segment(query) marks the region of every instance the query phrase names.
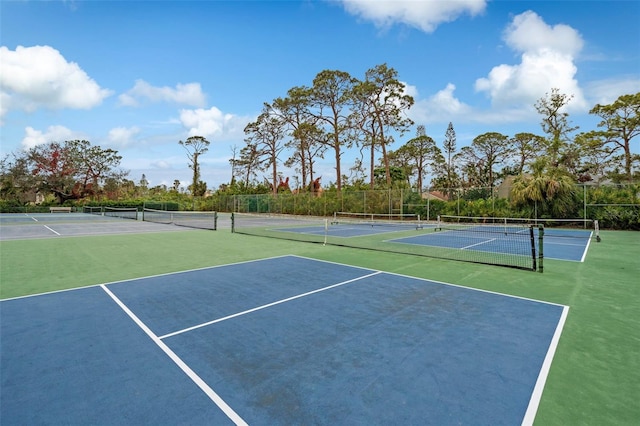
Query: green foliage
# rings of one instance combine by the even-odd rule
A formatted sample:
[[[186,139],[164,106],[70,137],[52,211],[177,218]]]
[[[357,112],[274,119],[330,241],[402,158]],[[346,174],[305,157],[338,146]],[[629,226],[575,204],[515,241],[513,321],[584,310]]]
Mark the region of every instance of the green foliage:
[[[587,187],[586,196],[587,194],[587,217],[598,220],[601,227],[606,228],[629,230],[640,230],[640,184],[632,184],[628,185],[600,186]]]
[[[179,144],[185,148],[189,162],[190,160],[189,166],[193,171],[193,176],[192,183],[189,187],[193,196],[202,196],[206,191],[206,184],[200,180],[200,168],[199,157],[207,152],[210,142],[205,138],[201,136],[193,136],[184,141],[179,141]]]

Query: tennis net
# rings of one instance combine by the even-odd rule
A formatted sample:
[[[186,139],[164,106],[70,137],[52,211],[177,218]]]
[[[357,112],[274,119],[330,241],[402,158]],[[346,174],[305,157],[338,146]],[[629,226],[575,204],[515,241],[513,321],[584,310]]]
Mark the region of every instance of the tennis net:
[[[463,230],[461,226],[452,231],[442,227],[438,228],[438,224],[413,220],[394,221],[386,220],[378,221],[371,218],[350,220],[346,218],[337,219],[336,214],[329,218],[301,216],[235,213],[232,216],[232,232],[243,234],[363,249],[493,265],[529,270],[537,270],[535,227],[531,226],[522,226],[506,232],[503,226],[498,230],[487,227],[470,232],[455,232]],[[540,245],[543,238],[539,238]]]
[[[90,214],[98,215],[102,215],[102,213],[103,211],[101,206],[83,206],[83,213]]]
[[[172,211],[143,208],[143,221],[167,224],[172,224],[179,226],[202,229],[217,230],[217,212],[212,212]]]
[[[576,218],[574,219],[548,219],[493,217],[477,217],[465,216],[439,215],[438,220],[439,226],[450,227],[458,224],[466,226],[476,225],[477,226],[499,226],[512,227],[517,226],[526,227],[530,226],[537,227],[541,225],[545,227],[545,235],[549,238],[577,238],[586,239],[595,238],[599,243],[600,239],[598,220]]]
[[[123,207],[107,207],[105,206],[103,210],[103,215],[106,217],[112,217],[137,220],[138,214],[138,209],[134,207],[125,208]]]
[[[402,222],[416,222],[420,220],[420,215],[416,214],[387,214],[373,213],[351,212],[334,212],[333,217],[334,221],[347,220],[356,220],[376,222],[393,222],[397,223]]]
[[[420,229],[424,226],[420,219],[420,215],[414,214],[386,214],[366,213],[334,212],[331,225],[366,226],[399,227],[396,229],[405,228],[409,229],[411,228]]]

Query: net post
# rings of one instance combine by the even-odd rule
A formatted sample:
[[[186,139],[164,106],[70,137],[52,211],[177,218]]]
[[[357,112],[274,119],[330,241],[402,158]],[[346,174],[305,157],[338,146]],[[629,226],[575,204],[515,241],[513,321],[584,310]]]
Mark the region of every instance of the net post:
[[[326,246],[327,242],[328,233],[329,225],[329,219],[325,218],[324,223],[324,237],[323,246]]]
[[[598,220],[594,220],[594,230],[596,238],[596,242],[601,242],[601,238],[599,232],[599,224]]]
[[[231,232],[234,233],[235,231],[235,214],[233,211],[231,214]]]
[[[213,217],[214,223],[213,230],[217,231],[218,214],[217,211],[214,211],[214,219]]]
[[[536,271],[537,270],[536,257],[536,252],[535,241],[534,230],[533,226],[529,226],[530,243],[531,247],[532,263],[532,271]]]
[[[544,226],[540,224],[538,227],[538,272],[542,273],[544,268],[543,266],[544,252],[543,248],[544,232]]]

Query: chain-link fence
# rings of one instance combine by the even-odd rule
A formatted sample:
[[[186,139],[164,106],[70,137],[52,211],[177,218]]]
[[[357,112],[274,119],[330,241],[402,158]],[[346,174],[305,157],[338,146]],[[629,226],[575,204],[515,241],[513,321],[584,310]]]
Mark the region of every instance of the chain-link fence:
[[[523,203],[514,203],[512,195],[512,188],[504,185],[498,188],[431,188],[421,193],[404,189],[353,191],[326,191],[319,193],[294,193],[235,195],[219,193],[202,201],[201,209],[225,212],[304,215],[329,217],[336,212],[346,212],[397,215],[412,214],[419,215],[424,220],[436,220],[439,215],[455,215],[479,217],[515,217],[532,218],[585,219],[598,220],[603,228],[620,229],[640,229],[640,184],[607,185],[579,184],[562,200],[561,210],[556,204],[561,202],[553,199]]]

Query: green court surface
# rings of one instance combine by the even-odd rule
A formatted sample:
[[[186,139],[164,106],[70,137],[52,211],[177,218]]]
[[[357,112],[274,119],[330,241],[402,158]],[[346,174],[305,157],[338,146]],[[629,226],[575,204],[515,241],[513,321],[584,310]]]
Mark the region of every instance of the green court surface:
[[[274,256],[292,254],[520,296],[569,306],[570,310],[549,374],[535,421],[539,425],[637,425],[640,413],[640,333],[640,232],[601,231],[602,242],[591,244],[584,263],[546,259],[544,273],[521,271],[506,268],[332,246],[295,242],[235,234],[225,229],[217,231],[193,231],[4,241],[0,243],[0,298],[5,299],[35,294]]]

